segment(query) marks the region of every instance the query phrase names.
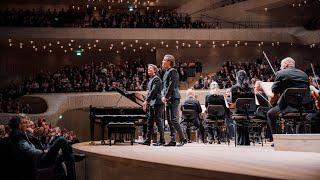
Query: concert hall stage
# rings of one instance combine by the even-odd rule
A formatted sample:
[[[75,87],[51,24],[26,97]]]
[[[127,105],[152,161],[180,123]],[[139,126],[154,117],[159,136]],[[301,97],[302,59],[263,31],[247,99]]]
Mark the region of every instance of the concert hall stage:
[[[79,179],[98,180],[106,179],[117,180],[127,179],[148,180],[159,180],[164,179],[168,180],[211,179],[305,179],[320,179],[320,153],[308,152],[300,152],[276,151],[268,144],[262,147],[259,143],[254,146],[238,146],[222,144],[218,145],[214,144],[206,144],[191,143],[181,147],[164,147],[146,146],[135,144],[132,146],[128,143],[119,144],[110,146],[106,145],[90,145],[87,141],[73,146],[76,151],[85,153],[87,157],[83,163],[78,164],[77,171]]]

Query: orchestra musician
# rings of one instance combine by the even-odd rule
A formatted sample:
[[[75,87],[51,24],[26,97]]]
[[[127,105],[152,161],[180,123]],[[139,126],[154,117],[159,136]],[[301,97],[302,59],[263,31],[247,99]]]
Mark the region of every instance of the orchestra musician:
[[[182,146],[187,143],[187,139],[185,138],[179,122],[179,107],[181,96],[179,92],[179,75],[177,71],[174,67],[175,60],[174,56],[170,55],[165,55],[162,62],[162,67],[165,71],[163,78],[162,100],[166,105],[166,116],[169,126],[171,139],[169,143],[165,144],[165,146],[176,146],[176,131],[178,132],[180,140],[180,142],[179,146]]]
[[[231,128],[232,124],[230,118],[230,111],[226,106],[226,102],[223,95],[220,95],[218,94],[219,86],[217,82],[213,81],[210,85],[210,90],[208,95],[206,95],[205,100],[205,107],[208,108],[209,105],[220,105],[224,106],[227,120],[227,126],[229,126],[229,136],[231,137],[235,136],[233,135],[234,133],[233,128]],[[205,125],[208,132],[209,143],[211,144],[214,140],[214,134],[213,127],[208,125]],[[218,132],[218,138],[220,137],[220,132]],[[218,139],[218,143],[220,142],[219,139]],[[207,109],[206,111],[207,114]]]
[[[267,120],[269,125],[271,129],[271,134],[275,133],[276,131],[275,127],[279,114],[286,106],[283,95],[286,89],[291,88],[308,88],[309,90],[309,84],[308,77],[306,73],[296,68],[295,67],[295,62],[291,57],[287,57],[281,61],[281,64],[280,71],[276,72],[275,76],[275,80],[272,86],[272,91],[274,95],[274,96],[270,98],[270,103],[275,107],[273,107],[268,111],[267,116]],[[310,97],[310,102],[312,102],[312,100]],[[271,142],[273,140],[272,136],[271,138]]]
[[[164,135],[164,131],[162,115],[164,107],[164,105],[161,99],[162,82],[160,78],[157,74],[158,70],[157,66],[153,64],[149,64],[148,67],[148,74],[150,77],[147,88],[148,90],[147,98],[143,104],[143,109],[148,112],[147,127],[147,131],[146,138],[142,144],[150,146],[151,142],[151,137],[153,133],[154,122],[157,122],[156,123],[160,137],[159,141],[155,144],[153,145],[160,146],[165,144]]]
[[[249,78],[244,70],[241,70],[236,73],[237,77],[236,76],[237,81],[236,84],[231,87],[231,94],[230,99],[231,97],[231,103],[230,108],[235,108],[235,103],[238,98],[255,98],[254,91],[254,89],[250,86],[250,82]],[[248,127],[244,126],[237,126],[237,138],[236,140],[238,145],[250,145],[249,134],[249,132]]]
[[[199,133],[203,141],[204,141],[204,131],[203,133],[204,128],[201,127],[201,124],[200,115],[202,112],[202,108],[199,101],[197,100],[195,92],[193,89],[188,89],[186,92],[186,98],[182,104],[181,109],[181,111],[185,111],[184,107],[188,107],[188,109],[194,110],[196,114],[194,120],[193,118],[191,123],[189,119],[183,119],[182,117],[182,122],[180,123],[183,130],[184,134],[186,134],[188,139],[188,142],[191,142],[190,133],[190,129],[189,131],[190,126],[192,126],[196,127],[199,131],[201,133]]]

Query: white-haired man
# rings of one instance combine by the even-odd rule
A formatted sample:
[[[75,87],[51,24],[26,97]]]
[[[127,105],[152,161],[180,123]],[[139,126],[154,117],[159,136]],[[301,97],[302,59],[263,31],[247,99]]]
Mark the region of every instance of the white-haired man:
[[[200,127],[200,113],[202,113],[202,109],[200,103],[196,98],[196,95],[194,90],[192,89],[188,89],[186,92],[186,98],[181,107],[182,115],[182,120],[181,124],[183,131],[187,136],[189,142],[191,142],[191,134],[190,129],[192,125],[198,129],[202,138],[203,139],[204,139],[204,135],[203,128]],[[196,113],[194,119],[189,119],[184,116],[184,112],[186,111],[190,111],[190,110],[194,111]]]
[[[272,134],[276,132],[275,130],[276,122],[278,118],[279,114],[286,106],[283,95],[286,89],[291,88],[308,88],[309,90],[309,84],[308,75],[304,72],[296,68],[295,67],[295,62],[291,57],[287,57],[281,61],[281,70],[277,72],[276,71],[275,79],[274,83],[272,87],[272,91],[275,95],[270,100],[274,107],[269,110],[267,114],[267,118],[271,131]],[[312,101],[311,97],[309,101]],[[270,139],[273,140],[273,138]]]

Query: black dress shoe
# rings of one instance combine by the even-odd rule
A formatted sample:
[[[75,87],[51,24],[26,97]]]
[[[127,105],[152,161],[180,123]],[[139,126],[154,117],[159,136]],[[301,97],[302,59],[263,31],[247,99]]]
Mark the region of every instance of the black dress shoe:
[[[150,146],[151,142],[150,140],[146,140],[140,144]]]
[[[166,146],[176,146],[176,142],[172,141],[170,141],[170,142],[164,145],[164,146],[168,147]]]
[[[188,140],[186,139],[182,139],[180,143],[181,144],[176,145],[180,147],[188,143]]]
[[[161,146],[165,145],[165,142],[156,142],[158,143],[154,143],[153,146]]]
[[[83,160],[84,158],[85,160],[86,155],[85,154],[73,153],[72,154],[75,160],[75,162],[79,162]]]

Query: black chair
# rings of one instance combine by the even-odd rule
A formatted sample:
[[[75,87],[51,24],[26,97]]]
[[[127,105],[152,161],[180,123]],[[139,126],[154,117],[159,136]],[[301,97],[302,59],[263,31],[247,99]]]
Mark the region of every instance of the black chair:
[[[225,107],[222,105],[208,105],[207,112],[208,113],[207,118],[208,129],[213,129],[213,134],[217,136],[214,137],[214,144],[217,138],[218,143],[220,143],[221,138],[224,137],[224,140],[229,146],[230,142],[229,129],[227,124],[226,121],[226,114]]]
[[[236,107],[235,112],[232,116],[232,118],[234,122],[235,140],[235,146],[237,146],[237,126],[242,126],[250,129],[251,120],[254,116],[255,118],[255,113],[257,108],[255,102],[255,98],[238,98],[236,101]],[[249,134],[251,133],[249,132],[248,132]]]
[[[264,139],[266,142],[266,138],[265,137],[267,133],[267,113],[270,108],[269,107],[259,106],[256,111],[254,115],[254,116],[251,117],[249,126],[250,126],[249,130],[251,141],[255,146],[255,143],[257,140],[261,142],[262,146],[264,145],[263,142]]]
[[[194,122],[197,120],[200,121],[199,115],[196,110],[194,106],[190,105],[183,105],[181,111],[182,109],[182,114],[181,121],[180,123],[182,127],[184,132],[186,133],[188,141],[191,142],[191,127],[193,127],[195,126]],[[195,129],[198,128],[197,126]]]
[[[280,117],[280,121],[283,125],[281,129],[283,134],[284,133],[295,133],[293,134],[299,133],[299,128],[296,127],[298,126],[303,126],[302,133],[310,132],[311,130],[311,123],[307,123],[306,120],[306,115],[313,112],[314,110],[314,104],[312,99],[310,95],[310,90],[306,88],[289,88],[285,90],[283,97],[283,102],[286,106],[281,112],[279,116]],[[307,125],[309,125],[309,132],[307,129]],[[279,123],[278,126],[279,128]]]

